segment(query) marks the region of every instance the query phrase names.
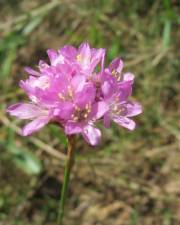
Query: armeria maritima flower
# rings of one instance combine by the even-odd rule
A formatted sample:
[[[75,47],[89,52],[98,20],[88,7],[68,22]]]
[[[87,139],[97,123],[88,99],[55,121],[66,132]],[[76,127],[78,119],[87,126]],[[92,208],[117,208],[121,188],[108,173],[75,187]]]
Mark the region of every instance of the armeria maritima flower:
[[[77,49],[72,46],[65,46],[57,51],[51,49],[47,51],[50,62],[49,64],[41,60],[39,61],[38,72],[26,66],[25,70],[29,75],[28,79],[24,81],[20,81],[20,86],[27,94],[30,100],[28,103],[19,103],[11,106],[7,109],[8,113],[21,119],[27,119],[32,120],[22,130],[22,135],[26,136],[38,130],[48,123],[55,121],[59,123],[67,135],[80,133],[84,137],[86,141],[92,145],[97,145],[101,137],[101,133],[99,129],[94,126],[97,120],[103,119],[105,127],[109,127],[111,120],[132,131],[135,127],[135,122],[130,118],[143,112],[140,104],[129,100],[132,90],[134,75],[130,73],[122,74],[123,64],[122,60],[118,58],[114,59],[108,67],[104,69],[105,49],[91,49],[88,43],[84,43]],[[100,71],[97,73],[97,66]]]

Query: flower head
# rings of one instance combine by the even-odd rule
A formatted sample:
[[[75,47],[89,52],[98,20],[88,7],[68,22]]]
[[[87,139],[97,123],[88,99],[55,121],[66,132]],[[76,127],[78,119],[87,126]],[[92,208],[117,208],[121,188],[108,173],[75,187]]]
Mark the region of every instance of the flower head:
[[[99,129],[95,127],[96,121],[102,119],[107,128],[110,124],[110,119],[122,126],[132,130],[135,128],[135,122],[130,118],[142,112],[140,103],[130,101],[129,98],[132,92],[132,87],[134,78],[133,74],[129,73],[122,74],[123,62],[121,59],[117,58],[113,60],[109,67],[104,68],[105,49],[91,49],[88,43],[82,43],[78,49],[72,46],[65,46],[57,51],[50,49],[47,52],[50,62],[49,64],[41,60],[39,61],[38,72],[26,66],[25,70],[29,75],[28,79],[24,81],[20,81],[20,86],[27,94],[30,101],[27,103],[18,103],[8,107],[7,112],[11,115],[18,117],[20,119],[27,119],[32,120],[22,130],[22,135],[26,136],[38,130],[48,123],[54,121],[59,123],[67,135],[81,133],[85,140],[92,145],[97,145],[101,137],[101,133]],[[100,71],[95,70],[100,65]]]

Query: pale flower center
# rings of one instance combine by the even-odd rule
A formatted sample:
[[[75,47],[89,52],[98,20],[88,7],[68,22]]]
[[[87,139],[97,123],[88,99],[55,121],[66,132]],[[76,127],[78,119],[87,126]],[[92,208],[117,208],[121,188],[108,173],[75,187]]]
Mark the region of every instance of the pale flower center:
[[[67,100],[72,100],[73,96],[73,90],[71,86],[68,86],[67,89],[68,90],[64,93],[58,93],[58,97],[61,98],[59,99],[64,101]]]
[[[37,103],[38,101],[37,97],[33,95],[31,96],[30,97],[32,101],[32,102]]]
[[[90,104],[86,104],[85,108],[83,109],[81,109],[77,106],[75,106],[75,111],[72,115],[71,118],[72,116],[73,121],[78,122],[79,122],[83,120],[87,119],[88,116],[91,111],[91,106]]]
[[[83,61],[82,60],[82,58],[81,54],[79,54],[76,56],[76,60],[79,62]]]
[[[120,81],[121,77],[121,75],[114,69],[115,70],[111,70],[113,71],[111,72],[113,76],[118,80],[116,81]]]
[[[119,115],[120,116],[126,114],[127,109],[126,108],[126,107],[119,102],[119,97],[117,96],[115,96],[110,106],[111,108],[111,110],[112,114]]]
[[[42,77],[33,82],[33,87],[37,87],[43,90],[47,89],[48,87],[49,89],[50,83],[49,78],[47,77]]]

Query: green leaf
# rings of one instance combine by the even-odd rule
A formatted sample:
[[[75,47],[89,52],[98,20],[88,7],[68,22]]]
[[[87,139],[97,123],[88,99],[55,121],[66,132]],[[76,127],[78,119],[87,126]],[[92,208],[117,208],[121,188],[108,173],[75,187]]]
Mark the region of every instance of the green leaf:
[[[7,55],[3,63],[2,62],[1,72],[2,76],[0,77],[2,78],[6,77],[10,74],[12,65],[13,62],[16,57],[16,50],[17,49],[13,48],[7,52]]]
[[[21,169],[26,173],[30,175],[34,175],[39,174],[42,170],[42,165],[39,159],[32,153],[26,149],[19,147],[13,144],[9,144],[11,145],[8,145],[8,150],[11,154],[12,156],[12,160],[16,165],[17,167]]]
[[[0,79],[2,79],[6,78],[10,74],[12,66],[13,63],[16,58],[17,54],[17,48],[25,43],[25,41],[26,41],[24,36],[18,33],[11,32],[13,33],[9,33],[7,36],[0,40],[0,62],[1,72]]]
[[[43,16],[39,17],[36,17],[31,20],[25,27],[23,30],[23,34],[25,35],[29,35],[35,28],[39,26],[43,19]]]
[[[163,36],[163,44],[164,48],[165,48],[169,47],[171,35],[171,21],[170,20],[166,20],[164,25]]]
[[[24,44],[25,44],[26,41],[25,36],[21,35],[23,34],[13,32],[11,33],[10,33],[2,39],[0,41],[0,48],[1,54],[4,50],[5,52],[10,49],[15,48]]]

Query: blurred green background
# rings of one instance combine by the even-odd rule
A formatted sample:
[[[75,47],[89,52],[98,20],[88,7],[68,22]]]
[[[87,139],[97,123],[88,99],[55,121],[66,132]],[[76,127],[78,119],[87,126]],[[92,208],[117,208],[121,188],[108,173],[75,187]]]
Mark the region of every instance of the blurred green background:
[[[63,169],[66,151],[66,139],[58,127],[50,125],[30,137],[24,138],[19,135],[22,122],[8,116],[5,111],[7,105],[28,99],[18,85],[19,80],[28,78],[23,69],[25,65],[35,67],[39,59],[47,59],[46,49],[51,48],[57,49],[66,44],[72,44],[77,46],[84,41],[88,41],[94,48],[102,47],[107,49],[107,64],[113,57],[120,56],[125,62],[125,71],[131,71],[136,75],[133,97],[142,103],[144,110],[143,114],[136,118],[138,127],[134,132],[130,132],[113,124],[110,130],[103,129],[103,139],[101,145],[96,148],[91,148],[79,137],[77,138],[76,151],[76,163],[73,169],[64,224],[69,225],[180,225],[180,153],[179,110],[178,105],[180,98],[180,76],[179,49],[180,31],[178,30],[180,23],[180,4],[178,0],[141,0],[137,1],[127,0],[63,0],[59,1],[35,0],[0,0],[0,7],[0,115],[0,225],[56,225],[56,220],[59,195],[63,177]]]

